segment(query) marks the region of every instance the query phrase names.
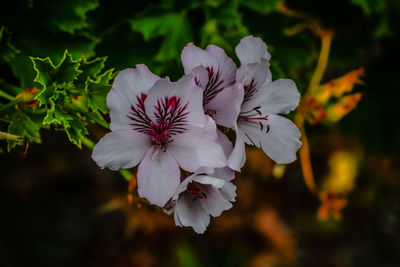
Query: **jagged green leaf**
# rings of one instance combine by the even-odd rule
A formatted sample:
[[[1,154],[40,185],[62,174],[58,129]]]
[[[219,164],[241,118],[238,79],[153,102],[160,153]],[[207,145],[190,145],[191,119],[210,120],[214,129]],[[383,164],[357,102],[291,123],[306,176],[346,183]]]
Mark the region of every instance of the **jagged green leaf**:
[[[169,13],[163,15],[138,19],[131,21],[131,26],[133,30],[142,33],[145,39],[148,40],[161,36],[164,38],[155,59],[159,61],[164,61],[174,59],[178,59],[182,49],[186,44],[192,40],[192,32],[189,21],[187,19],[185,13]]]
[[[86,91],[88,77],[89,78],[93,80],[96,80],[96,76],[101,72],[105,65],[105,60],[106,62],[107,57],[99,57],[89,61],[87,59],[83,59],[81,62],[79,69],[81,72],[78,77],[75,81],[74,83],[77,90],[82,92]]]
[[[93,80],[89,77],[86,83],[87,85],[88,103],[89,107],[95,112],[99,110],[104,113],[108,113],[108,108],[106,104],[106,97],[111,87],[110,81],[113,77],[113,69],[111,69],[102,74],[103,75],[98,76],[96,80]]]
[[[31,58],[36,72],[36,76],[34,81],[39,83],[42,87],[40,92],[36,98],[39,102],[40,105],[48,105],[57,100],[61,96],[66,97],[68,96],[68,92],[73,86],[73,80],[75,80],[81,72],[78,68],[80,64],[80,60],[74,60],[70,54],[66,51],[64,55],[59,64],[55,66],[49,57],[43,59],[39,58]]]
[[[40,132],[39,133],[40,128],[40,124],[34,123],[28,115],[21,113],[16,113],[11,123],[9,124],[8,131],[11,134],[17,135],[21,137],[25,138],[30,142],[41,143]],[[25,139],[21,139],[17,140],[8,140],[8,152],[17,145],[22,145]]]
[[[49,111],[43,122],[44,125],[51,125],[49,124],[55,125],[56,130],[65,131],[70,141],[79,147],[81,147],[81,142],[84,136],[88,134],[86,127],[86,123],[83,122],[75,116],[71,115],[64,110],[58,106],[52,105],[52,107]]]
[[[69,122],[69,126],[71,127],[66,127],[65,130],[68,136],[69,140],[80,148],[81,148],[82,139],[83,139],[85,135],[88,135],[88,132],[86,128],[86,123],[76,118]]]

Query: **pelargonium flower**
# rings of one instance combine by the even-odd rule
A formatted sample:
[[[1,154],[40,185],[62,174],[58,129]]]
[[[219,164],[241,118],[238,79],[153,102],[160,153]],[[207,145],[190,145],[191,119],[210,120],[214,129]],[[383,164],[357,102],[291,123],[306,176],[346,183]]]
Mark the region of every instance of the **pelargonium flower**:
[[[177,226],[189,226],[193,228],[196,233],[203,233],[210,222],[210,215],[214,217],[220,216],[222,212],[231,208],[236,196],[236,186],[226,180],[205,175],[193,174],[182,181],[172,199],[175,204],[174,219]]]
[[[240,110],[240,90],[235,83],[236,72],[237,68],[235,64],[226,54],[224,50],[214,45],[210,45],[204,50],[190,43],[182,50],[181,58],[184,68],[185,74],[193,73],[196,84],[203,88],[203,106],[205,113],[212,117],[217,124],[230,128],[234,128],[237,116]]]
[[[120,72],[115,79],[107,98],[107,104],[110,110],[111,123],[110,124],[111,132],[106,134],[94,147],[92,157],[101,168],[107,167],[113,170],[130,168],[139,164],[137,176],[139,196],[147,198],[151,203],[162,207],[173,195],[180,183],[180,167],[186,171],[193,172],[202,167],[213,168],[224,167],[226,163],[226,158],[222,149],[216,141],[217,137],[215,124],[209,117],[205,115],[202,106],[202,90],[195,83],[192,75],[185,76],[176,82],[171,82],[167,79],[162,79],[149,71],[145,65],[137,65],[136,68],[127,69]]]
[[[286,114],[295,109],[299,103],[300,95],[294,82],[289,79],[279,79],[272,82],[272,77],[269,68],[269,62],[270,56],[267,50],[266,44],[259,38],[249,36],[242,39],[236,48],[236,53],[241,63],[236,75],[236,79],[242,89],[242,100],[239,114],[235,128],[237,134],[235,147],[228,161],[228,166],[238,171],[243,165],[245,161],[245,143],[261,148],[271,159],[280,164],[290,163],[296,159],[296,153],[301,145],[299,139],[301,135],[299,129],[289,120],[276,114]]]

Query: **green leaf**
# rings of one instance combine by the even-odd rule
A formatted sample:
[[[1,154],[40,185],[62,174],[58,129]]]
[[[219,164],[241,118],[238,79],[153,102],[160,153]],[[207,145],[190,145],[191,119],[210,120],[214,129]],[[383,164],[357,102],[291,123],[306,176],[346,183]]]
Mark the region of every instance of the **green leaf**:
[[[255,11],[261,13],[268,13],[277,10],[277,8],[276,8],[278,3],[282,3],[285,1],[283,0],[240,0],[240,4],[254,10]]]
[[[55,66],[49,57],[43,59],[39,58],[31,58],[37,75],[33,81],[37,82],[42,85],[42,89],[36,98],[39,102],[40,105],[48,105],[55,101],[61,96],[68,97],[68,92],[73,86],[73,80],[75,80],[81,72],[78,68],[80,64],[80,60],[73,60],[72,56],[66,51],[65,51],[64,55],[59,64]]]
[[[9,125],[8,130],[9,133],[14,134],[27,139],[30,143],[31,142],[41,143],[40,132],[40,126],[32,121],[30,117],[25,114],[21,113],[15,115],[15,117]],[[22,145],[25,139],[20,139],[18,140],[8,140],[8,152],[17,145]]]
[[[86,128],[86,124],[79,119],[69,114],[59,106],[52,105],[52,107],[49,111],[43,122],[44,125],[48,125],[52,124],[56,126],[56,130],[65,131],[70,141],[76,145],[81,148],[81,142],[84,137],[88,132]]]
[[[47,11],[49,24],[61,30],[72,34],[77,30],[79,30],[88,27],[88,24],[86,20],[86,13],[97,8],[99,4],[97,0],[58,0],[56,1],[47,1],[46,6],[42,7]]]
[[[76,145],[80,148],[81,148],[82,139],[83,139],[85,135],[88,135],[88,132],[86,128],[86,123],[85,123],[78,119],[73,119],[73,120],[69,122],[69,127],[65,127],[65,130],[70,141]]]
[[[110,80],[113,78],[113,68],[100,75],[94,82],[91,78],[88,78],[87,83],[88,103],[89,107],[95,112],[99,110],[103,113],[108,113],[108,108],[106,104],[106,97],[111,88]]]
[[[7,29],[3,25],[0,29],[0,63],[3,62],[10,62],[17,54],[21,53],[11,42],[11,35]]]
[[[223,0],[218,2],[207,2],[208,4],[205,8],[206,22],[202,29],[202,46],[205,46],[209,44],[214,44],[223,47],[228,53],[233,52],[234,48],[233,44],[237,44],[241,38],[248,34],[248,30],[242,23],[242,19],[241,14],[238,9],[239,4],[239,0],[227,1],[229,0]]]
[[[145,39],[148,40],[161,36],[164,38],[160,48],[155,58],[158,61],[164,61],[179,58],[181,51],[186,44],[192,40],[192,31],[189,23],[184,13],[169,13],[163,15],[151,17],[145,17],[141,19],[136,19],[130,22],[133,30],[142,33]]]
[[[86,83],[88,78],[95,80],[97,75],[101,72],[104,67],[107,57],[99,57],[89,61],[85,59],[84,58],[80,65],[79,69],[81,72],[78,77],[74,83],[77,90],[82,91],[82,92],[86,91],[87,84]]]
[[[388,6],[389,1],[385,1],[367,0],[351,0],[351,2],[355,5],[359,6],[363,11],[365,15],[369,15],[374,14],[383,13]]]

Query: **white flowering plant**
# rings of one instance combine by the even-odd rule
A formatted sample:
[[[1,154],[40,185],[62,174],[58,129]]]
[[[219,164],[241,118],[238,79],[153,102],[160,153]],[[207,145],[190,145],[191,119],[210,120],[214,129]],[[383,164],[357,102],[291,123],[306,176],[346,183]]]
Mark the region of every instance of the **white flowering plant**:
[[[333,33],[307,20],[302,25],[301,29],[308,28],[322,40],[321,56],[307,92],[301,96],[293,79],[272,77],[271,67],[274,63],[267,45],[261,38],[250,35],[243,28],[238,42],[219,41],[235,48],[236,58],[230,58],[220,46],[209,44],[203,49],[195,45],[186,32],[186,15],[173,13],[154,19],[157,23],[156,32],[142,30],[152,28],[145,19],[130,22],[133,29],[141,32],[145,38],[164,36],[168,40],[174,38],[179,40],[181,51],[164,42],[155,58],[160,63],[180,56],[183,70],[181,77],[173,81],[167,76],[161,77],[156,74],[162,71],[140,64],[118,71],[106,68],[106,57],[91,58],[94,54],[75,49],[67,50],[59,57],[42,57],[22,55],[9,41],[11,35],[3,25],[0,29],[0,48],[6,48],[0,62],[9,62],[12,70],[20,69],[19,60],[29,60],[33,67],[33,73],[19,71],[16,76],[21,79],[21,86],[17,87],[0,79],[0,120],[0,139],[5,140],[8,152],[18,145],[25,145],[25,157],[30,143],[41,143],[40,130],[52,128],[66,133],[70,141],[81,149],[83,145],[93,150],[92,158],[100,168],[118,171],[133,184],[137,185],[138,196],[147,204],[156,206],[173,215],[176,226],[192,227],[196,233],[203,233],[210,222],[210,216],[216,217],[233,206],[236,198],[235,174],[241,171],[246,161],[246,146],[258,149],[264,153],[279,166],[295,162],[298,150],[304,178],[308,188],[324,202],[327,197],[319,194],[314,182],[304,125],[305,121],[315,124],[323,121],[336,122],[356,106],[362,94],[348,94],[364,72],[360,69],[327,84],[320,85],[326,62]],[[89,125],[99,125],[108,132],[96,141],[89,139]],[[168,27],[163,24],[164,18],[181,26],[179,38],[173,32],[169,37]],[[73,33],[86,25],[71,23],[78,26],[61,27],[62,31]],[[280,5],[279,10],[291,17],[295,13]],[[287,30],[289,34],[296,34],[300,27]],[[334,105],[331,101],[332,97],[339,99]],[[87,6],[84,13],[96,7]],[[130,171],[137,168],[137,174]]]

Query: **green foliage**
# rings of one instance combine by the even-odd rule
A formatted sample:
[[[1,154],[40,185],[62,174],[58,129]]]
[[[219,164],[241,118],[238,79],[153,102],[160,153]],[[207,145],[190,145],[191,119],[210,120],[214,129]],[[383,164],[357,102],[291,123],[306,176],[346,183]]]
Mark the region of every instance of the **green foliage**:
[[[50,1],[46,7],[51,12],[48,12],[52,15],[48,17],[49,23],[55,27],[61,30],[72,34],[73,33],[78,30],[88,27],[88,24],[86,20],[86,13],[97,8],[99,4],[97,0],[58,0],[56,1]]]
[[[365,15],[371,17],[376,21],[374,29],[374,35],[379,38],[388,37],[394,37],[394,29],[395,25],[392,25],[390,21],[392,21],[394,16],[400,12],[400,5],[399,1],[394,1],[386,0],[388,1],[365,0],[350,0],[353,4],[360,7]]]
[[[27,114],[19,113],[15,113],[12,118],[10,125],[9,123],[8,132],[21,137],[25,137],[29,142],[41,143],[40,132],[39,134],[40,126],[33,122],[31,118]],[[8,140],[8,152],[17,145],[23,144],[23,139],[16,140]]]
[[[112,69],[119,70],[142,63],[146,64],[152,71],[161,76],[169,75],[175,81],[183,74],[180,58],[181,50],[190,41],[204,48],[209,44],[219,45],[238,63],[234,49],[241,38],[249,34],[260,37],[266,42],[272,55],[271,68],[274,79],[285,77],[294,79],[300,91],[306,88],[317,59],[320,46],[318,38],[308,31],[291,36],[285,35],[285,29],[301,23],[301,19],[282,13],[278,7],[284,0],[188,0],[135,1],[121,0],[106,1],[92,0],[15,0],[0,2],[0,88],[5,97],[0,96],[0,131],[9,132],[10,123],[15,120],[33,131],[21,131],[25,127],[13,124],[11,130],[22,133],[22,139],[34,142],[39,141],[39,130],[52,128],[65,131],[71,141],[79,146],[86,131],[86,124],[93,121],[107,128],[107,123],[102,116],[108,112],[105,99],[115,74]],[[336,10],[318,8],[320,1],[302,2],[286,1],[287,8],[314,15],[328,27],[338,31],[333,44],[329,63],[334,73],[361,66],[377,50],[370,45],[370,40],[395,37],[398,27],[399,1],[349,0],[337,5],[330,3]],[[347,18],[338,20],[336,14]],[[35,93],[29,92],[31,88],[38,89]],[[29,119],[38,127],[32,127]],[[21,144],[21,140],[12,144]],[[333,17],[332,22],[327,19]]]
[[[5,112],[6,116],[3,120],[8,122],[8,133],[20,136],[22,139],[8,140],[8,150],[27,141],[40,143],[40,129],[52,126],[57,130],[64,131],[71,142],[80,147],[84,136],[88,134],[86,127],[88,122],[95,120],[103,121],[97,111],[108,112],[105,102],[106,95],[110,89],[110,80],[114,77],[112,68],[102,73],[106,58],[96,58],[90,61],[85,58],[74,59],[70,52],[66,51],[57,66],[49,57],[45,58],[33,57],[31,59],[36,76],[34,80],[38,88],[24,90],[6,83],[1,84],[17,95],[9,103],[1,107]]]
[[[56,67],[48,56],[46,59],[36,58],[31,58],[35,70],[37,75],[34,81],[39,83],[43,88],[35,98],[39,101],[39,105],[54,106],[56,102],[65,102],[64,98],[68,97],[73,88],[73,80],[75,80],[81,71],[78,70],[79,65],[79,60],[73,60],[71,55],[66,52],[60,62]]]
[[[284,1],[282,0],[263,0],[265,1],[257,0],[240,0],[240,3],[245,6],[254,10],[261,13],[268,13],[276,10],[276,7],[278,3],[282,3]]]
[[[105,58],[97,58],[90,61],[83,59],[74,60],[71,55],[66,50],[59,64],[55,66],[50,58],[31,58],[37,75],[34,81],[41,85],[41,90],[35,99],[39,101],[39,107],[46,106],[47,114],[43,121],[43,125],[55,125],[57,130],[62,130],[66,132],[70,141],[81,148],[81,141],[88,132],[86,129],[86,123],[82,120],[81,113],[89,113],[88,106],[91,112],[96,112],[100,110],[104,113],[108,112],[105,102],[106,95],[110,89],[113,69],[109,70],[99,75],[104,66]],[[87,102],[87,106],[81,104]]]
[[[113,77],[113,70],[111,69],[102,74],[98,76],[96,80],[93,80],[88,77],[85,88],[88,96],[88,104],[91,109],[95,112],[99,110],[103,113],[108,113],[108,108],[106,104],[106,96],[110,89],[110,81]]]
[[[133,30],[142,33],[146,41],[147,40],[162,36],[164,37],[159,50],[155,58],[158,61],[164,61],[179,58],[181,51],[186,44],[192,40],[192,31],[189,22],[184,13],[170,13],[153,17],[147,17],[140,19],[131,20],[131,26]]]

